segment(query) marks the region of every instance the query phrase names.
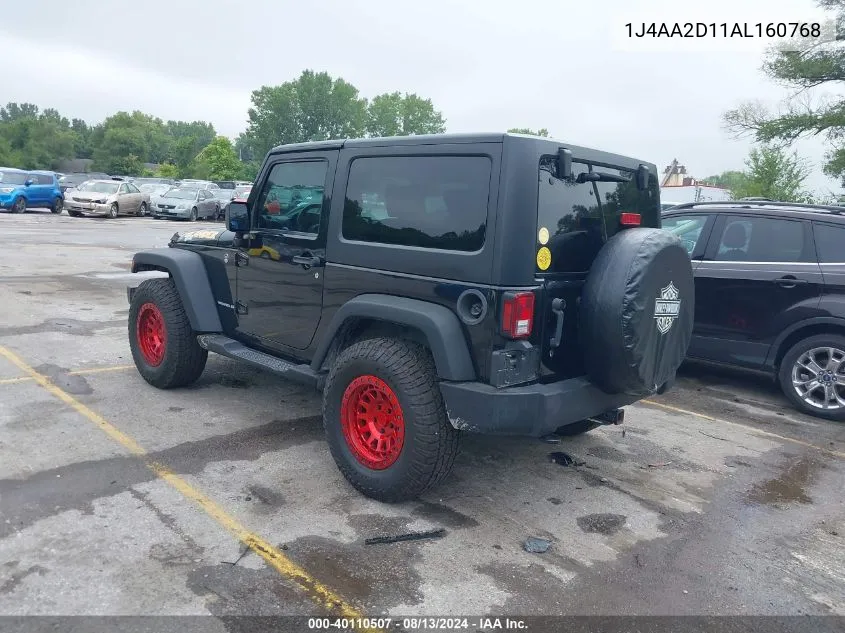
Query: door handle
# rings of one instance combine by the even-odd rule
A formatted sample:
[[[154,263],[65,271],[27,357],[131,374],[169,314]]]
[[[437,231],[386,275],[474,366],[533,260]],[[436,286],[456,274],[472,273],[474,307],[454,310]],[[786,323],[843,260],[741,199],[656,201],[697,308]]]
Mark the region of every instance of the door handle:
[[[314,266],[318,266],[322,263],[322,259],[318,256],[313,255],[306,252],[305,254],[293,256],[291,260],[293,264],[301,265],[306,269]]]
[[[787,275],[780,278],[774,279],[772,282],[784,288],[792,288],[798,285],[805,285],[809,283],[807,280],[797,278],[791,275]]]

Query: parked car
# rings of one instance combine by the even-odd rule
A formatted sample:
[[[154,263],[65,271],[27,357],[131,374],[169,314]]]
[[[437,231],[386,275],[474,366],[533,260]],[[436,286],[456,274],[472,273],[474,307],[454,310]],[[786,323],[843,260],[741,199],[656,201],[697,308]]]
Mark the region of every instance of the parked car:
[[[245,185],[236,187],[235,192],[234,199],[247,199],[251,193],[252,185]]]
[[[27,208],[49,208],[54,214],[61,214],[63,207],[63,195],[55,173],[46,171],[26,171],[10,168],[0,168],[0,209],[7,209],[15,213],[24,213]]]
[[[232,189],[221,188],[209,191],[218,202],[218,207],[216,215],[217,220],[223,219],[226,210],[233,199],[235,198],[236,190]]]
[[[149,194],[141,192],[133,183],[110,180],[90,180],[82,184],[66,197],[65,203],[69,216],[80,217],[84,215],[100,215],[115,219],[120,215],[131,215],[142,216],[147,215],[150,204],[150,198]]]
[[[207,190],[184,186],[179,188],[174,188],[165,193],[156,200],[156,204],[152,208],[152,215],[157,218],[167,218],[188,219],[192,221],[205,218],[215,219],[219,212],[219,201]]]
[[[74,189],[84,182],[91,180],[106,180],[110,178],[110,176],[104,173],[96,172],[91,173],[72,173],[63,175],[59,180],[59,185],[63,193],[68,189]]]
[[[683,204],[662,215],[663,228],[677,235],[690,253],[694,268],[696,300],[695,325],[687,357],[762,372],[776,380],[789,400],[802,412],[830,419],[845,420],[845,215],[840,207],[746,200],[742,201]]]
[[[631,158],[534,137],[490,133],[304,143],[269,151],[250,203],[232,202],[227,213],[227,230],[200,231],[171,238],[170,247],[138,252],[133,257],[132,272],[156,270],[171,273],[129,290],[128,337],[135,365],[145,381],[161,389],[187,386],[200,378],[210,350],[322,391],[324,427],[332,456],[347,480],[363,494],[388,503],[413,499],[444,479],[453,465],[461,433],[539,436],[551,433],[574,435],[623,420],[622,407],[670,387],[692,333],[694,287],[690,260],[679,239],[660,229],[658,174],[655,165]],[[297,210],[296,224],[281,232],[273,221]]]
[[[154,214],[153,210],[158,204],[162,196],[175,187],[167,184],[150,184],[141,184],[139,188],[142,192],[148,194],[150,197],[150,202],[148,214]]]

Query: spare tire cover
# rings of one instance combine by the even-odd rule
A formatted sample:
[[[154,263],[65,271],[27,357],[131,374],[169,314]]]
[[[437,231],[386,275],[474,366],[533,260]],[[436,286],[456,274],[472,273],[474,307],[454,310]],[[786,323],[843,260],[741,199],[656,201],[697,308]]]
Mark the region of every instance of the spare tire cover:
[[[579,314],[579,331],[588,378],[607,393],[625,393],[642,396],[652,393],[673,379],[686,354],[691,339],[694,316],[694,283],[691,263],[687,252],[677,237],[667,231],[649,228],[637,228],[620,231],[604,245],[594,261],[582,292]]]

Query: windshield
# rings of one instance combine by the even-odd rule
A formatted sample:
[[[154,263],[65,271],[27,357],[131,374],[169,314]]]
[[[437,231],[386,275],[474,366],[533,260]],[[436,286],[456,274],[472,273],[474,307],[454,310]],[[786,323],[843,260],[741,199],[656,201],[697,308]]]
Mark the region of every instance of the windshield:
[[[0,183],[7,185],[19,185],[24,184],[27,178],[27,174],[22,172],[0,171]]]
[[[84,183],[78,187],[77,191],[84,192],[92,192],[109,194],[113,194],[117,192],[119,185],[118,183],[101,182],[93,181]]]
[[[197,190],[193,189],[173,189],[165,193],[163,197],[168,198],[174,198],[188,200],[194,200],[197,194]]]
[[[641,226],[660,227],[659,189],[656,178],[651,174],[648,189],[643,192],[637,188],[634,172],[610,167],[572,162],[572,179],[562,180],[556,177],[556,159],[550,156],[542,158],[539,170],[537,249],[547,246],[551,256],[544,258],[538,257],[538,273],[578,273],[588,271],[600,249],[619,229],[620,213],[627,212],[641,214]],[[620,181],[592,181],[578,182],[579,174],[604,173],[606,178]]]

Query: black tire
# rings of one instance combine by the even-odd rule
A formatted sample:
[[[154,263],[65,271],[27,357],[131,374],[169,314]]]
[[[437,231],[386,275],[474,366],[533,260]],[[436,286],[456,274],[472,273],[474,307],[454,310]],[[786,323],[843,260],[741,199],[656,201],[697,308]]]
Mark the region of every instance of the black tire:
[[[176,287],[171,279],[151,279],[142,282],[135,292],[130,305],[128,329],[130,346],[135,365],[143,378],[152,385],[161,389],[168,389],[190,385],[200,377],[206,364],[208,352],[197,344],[196,335],[192,329]],[[161,359],[157,364],[151,361],[143,349],[143,344],[139,335],[139,314],[148,309],[147,304],[152,304],[159,312],[163,320],[165,334]]]
[[[12,207],[12,213],[22,214],[26,212],[27,206],[26,200],[22,197],[19,197],[14,203]]]
[[[81,217],[82,214],[80,212],[74,211],[68,211],[68,215],[72,217]]]
[[[51,207],[51,212],[54,214],[61,214],[63,209],[63,199],[60,197],[55,198]]]
[[[108,217],[112,219],[117,218],[119,214],[119,209],[117,203],[112,203],[109,209],[107,216]]]
[[[602,425],[588,420],[582,420],[565,426],[560,427],[555,431],[555,435],[566,437],[571,437],[583,434],[593,430]]]
[[[459,448],[459,433],[449,423],[437,381],[435,366],[428,350],[414,343],[388,338],[373,338],[356,342],[342,352],[330,370],[323,396],[323,419],[330,451],[337,465],[350,484],[367,497],[389,503],[412,500],[444,479],[451,470]],[[399,453],[394,462],[380,469],[371,468],[357,458],[344,434],[341,411],[345,393],[354,387],[353,381],[374,379],[384,383],[397,398],[403,421],[404,439]]]
[[[197,208],[193,208],[191,211],[190,217],[190,221],[195,223],[198,219],[198,212]]]
[[[821,386],[806,395],[819,404],[815,406],[805,401],[793,384],[793,369],[804,354],[812,350],[829,348],[838,351],[833,355],[837,359],[841,358],[840,352],[845,352],[845,336],[834,334],[822,334],[803,339],[792,346],[786,353],[781,361],[778,373],[778,382],[787,399],[799,410],[810,415],[830,420],[845,421],[845,404],[836,403],[836,408],[826,410],[821,406],[825,398],[825,388]],[[832,365],[820,366],[824,358],[830,358],[823,353],[815,356],[817,364],[825,371],[834,371],[829,383],[836,394],[845,402],[845,363],[840,363],[838,369]],[[797,375],[799,380],[812,379],[813,374],[807,369]],[[819,381],[824,385],[825,377]]]
[[[146,203],[142,202],[139,208],[137,215],[139,217],[143,217],[147,215],[147,207]]]

